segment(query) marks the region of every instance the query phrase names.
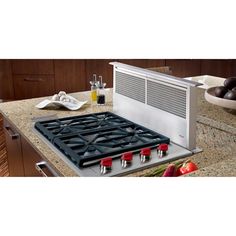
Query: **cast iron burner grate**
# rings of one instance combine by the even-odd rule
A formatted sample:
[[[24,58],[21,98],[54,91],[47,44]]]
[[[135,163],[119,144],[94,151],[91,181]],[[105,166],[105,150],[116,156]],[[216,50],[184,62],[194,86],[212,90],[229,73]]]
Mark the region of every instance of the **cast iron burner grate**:
[[[161,143],[169,143],[170,139],[166,137],[146,128],[110,112],[104,112],[100,113],[96,113],[79,116],[69,117],[44,121],[35,122],[35,128],[66,156],[71,161],[78,167],[84,167],[98,161],[102,158],[110,156],[116,156],[125,152],[134,150],[138,150],[141,148],[149,146],[155,146]]]

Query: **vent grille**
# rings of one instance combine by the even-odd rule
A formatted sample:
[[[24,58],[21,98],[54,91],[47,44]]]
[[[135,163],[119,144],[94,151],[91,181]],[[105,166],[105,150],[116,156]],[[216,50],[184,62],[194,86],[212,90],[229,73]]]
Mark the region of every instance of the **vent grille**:
[[[186,117],[186,91],[155,82],[151,81],[147,81],[147,104],[154,107],[165,111],[185,119]]]
[[[145,79],[144,79],[134,76],[120,72],[116,71],[116,85],[115,83],[116,89],[116,93],[123,95],[138,101],[144,103],[145,103]]]

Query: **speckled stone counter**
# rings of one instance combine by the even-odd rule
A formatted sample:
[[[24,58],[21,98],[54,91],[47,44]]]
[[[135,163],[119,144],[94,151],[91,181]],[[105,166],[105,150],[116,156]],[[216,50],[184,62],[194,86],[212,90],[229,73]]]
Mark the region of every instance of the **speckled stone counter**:
[[[198,89],[198,103],[197,126],[197,146],[204,151],[188,158],[197,164],[200,170],[185,176],[236,176],[236,115],[228,113],[220,107],[218,107],[207,102],[204,98],[204,89]],[[63,176],[77,176],[77,174],[63,161],[57,155],[54,151],[47,146],[33,129],[34,122],[43,118],[48,119],[56,117],[60,118],[64,117],[80,115],[90,113],[108,111],[112,111],[112,89],[108,89],[107,91],[106,98],[107,102],[105,106],[92,106],[89,102],[77,111],[71,111],[64,109],[38,109],[34,106],[46,98],[39,98],[17,101],[2,103],[0,105],[0,111],[19,131],[43,158],[49,162]],[[73,93],[72,96],[81,101],[89,100],[89,92],[83,92],[79,93]],[[141,176],[154,168],[134,173],[128,176]]]
[[[218,106],[208,103],[204,97],[205,89],[198,89],[198,102],[197,125],[197,143],[198,147],[202,148],[203,152],[193,156],[191,160],[198,164],[199,170],[186,176],[236,176],[236,167],[235,169],[236,161],[236,116],[235,111],[228,111]]]
[[[204,97],[205,90],[199,88],[197,92],[198,92],[198,109],[197,122],[202,123],[218,129],[221,130],[225,131],[232,134],[236,135],[236,111],[228,110],[216,105],[214,105],[206,101]]]
[[[89,113],[101,112],[106,111],[112,111],[112,90],[107,88],[106,93],[106,105],[102,106],[96,106],[98,105],[91,106],[89,96],[89,92],[72,93],[71,95],[80,101],[89,101],[83,107],[76,111],[70,111],[66,109],[61,108],[57,109],[39,109],[34,106],[43,100],[47,97],[8,102],[0,104],[0,112],[17,128],[19,132],[35,149],[43,158],[51,164],[53,168],[63,176],[77,176],[77,174],[64,162],[57,155],[52,149],[48,147],[46,143],[41,139],[33,128],[35,121],[45,119],[52,119],[58,117],[58,118],[72,116],[81,115]]]

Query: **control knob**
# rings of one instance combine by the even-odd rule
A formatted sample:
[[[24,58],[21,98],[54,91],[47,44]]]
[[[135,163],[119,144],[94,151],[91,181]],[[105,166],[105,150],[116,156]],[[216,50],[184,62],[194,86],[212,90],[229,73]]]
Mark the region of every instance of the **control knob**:
[[[121,164],[122,168],[125,168],[131,165],[132,164],[133,154],[132,152],[126,152],[128,153],[124,153],[121,158]]]
[[[111,172],[112,168],[112,158],[110,157],[105,158],[101,159],[100,164],[100,172],[101,174],[105,174]]]
[[[164,143],[160,144],[157,148],[158,152],[158,156],[161,157],[165,156],[167,154],[168,148],[168,144]]]
[[[150,160],[151,158],[151,148],[143,148],[142,150],[141,148],[140,155],[140,159],[142,163],[144,163]]]

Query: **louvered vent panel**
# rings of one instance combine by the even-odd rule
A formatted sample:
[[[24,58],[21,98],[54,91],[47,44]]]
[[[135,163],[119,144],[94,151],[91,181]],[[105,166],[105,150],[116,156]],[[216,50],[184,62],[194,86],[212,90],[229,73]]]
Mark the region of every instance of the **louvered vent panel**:
[[[186,91],[155,82],[151,81],[147,81],[147,104],[154,107],[165,111],[180,117],[185,118],[186,118]]]
[[[123,95],[138,101],[144,103],[145,103],[145,79],[144,79],[117,71],[116,74],[116,93]]]

